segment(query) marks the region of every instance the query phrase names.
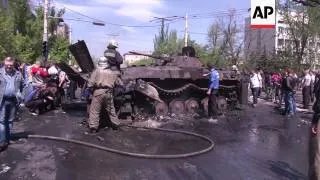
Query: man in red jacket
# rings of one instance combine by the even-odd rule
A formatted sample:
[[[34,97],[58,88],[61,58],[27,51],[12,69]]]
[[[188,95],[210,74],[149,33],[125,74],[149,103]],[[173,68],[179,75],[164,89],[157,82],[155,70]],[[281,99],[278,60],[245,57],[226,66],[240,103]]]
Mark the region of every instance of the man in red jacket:
[[[47,68],[44,68],[40,66],[40,62],[38,60],[35,65],[31,68],[31,71],[33,75],[39,75],[43,78],[44,78],[48,77],[48,73],[46,69]]]
[[[40,66],[40,61],[37,61],[36,64],[34,64],[31,68],[32,82],[32,86],[35,87],[42,87],[44,84],[44,78],[47,78],[49,76],[47,70],[44,68]]]

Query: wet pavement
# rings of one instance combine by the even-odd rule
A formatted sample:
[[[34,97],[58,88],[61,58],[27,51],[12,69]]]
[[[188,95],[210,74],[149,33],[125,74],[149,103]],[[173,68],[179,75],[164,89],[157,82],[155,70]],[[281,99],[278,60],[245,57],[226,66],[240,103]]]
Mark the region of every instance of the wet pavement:
[[[169,160],[141,159],[119,155],[77,145],[38,139],[30,139],[17,141],[4,152],[0,153],[0,179],[9,180],[23,179],[46,180],[110,180],[139,180],[143,179],[160,180],[194,179],[205,180],[237,179],[254,180],[299,180],[307,179],[308,165],[308,148],[310,123],[312,114],[308,112],[299,112],[297,116],[290,119],[281,116],[273,103],[260,100],[258,107],[254,108],[247,107],[244,111],[233,111],[220,118],[217,123],[209,123],[207,118],[193,118],[189,116],[176,116],[169,119],[161,118],[158,122],[165,128],[187,130],[211,137],[216,143],[214,149],[206,154],[189,158]],[[69,110],[64,113],[60,111],[54,111],[35,117],[23,111],[21,120],[15,123],[15,132],[32,132],[37,134],[50,135],[81,140],[126,151],[151,154],[173,154],[191,152],[208,146],[207,142],[189,136],[159,132],[148,130],[125,128],[119,131],[104,129],[94,136],[85,134],[85,128],[81,123],[85,116],[84,111]]]

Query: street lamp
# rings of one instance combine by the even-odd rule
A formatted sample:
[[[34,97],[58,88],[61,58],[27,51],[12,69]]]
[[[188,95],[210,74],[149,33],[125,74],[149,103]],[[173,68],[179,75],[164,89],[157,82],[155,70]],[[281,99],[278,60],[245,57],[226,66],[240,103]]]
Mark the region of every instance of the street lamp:
[[[105,26],[106,25],[102,22],[92,22],[93,25],[101,26]]]
[[[103,22],[93,21],[89,21],[78,19],[73,19],[58,17],[48,16],[48,18],[53,19],[57,19],[61,20],[62,23],[64,19],[65,20],[69,20],[73,21],[88,22],[94,24],[92,25],[101,26],[105,26],[105,23]]]

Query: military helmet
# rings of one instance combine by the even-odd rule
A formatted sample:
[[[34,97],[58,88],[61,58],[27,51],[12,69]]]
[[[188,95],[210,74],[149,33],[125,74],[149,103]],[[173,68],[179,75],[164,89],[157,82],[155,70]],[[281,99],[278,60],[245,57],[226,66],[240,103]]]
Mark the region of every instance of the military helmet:
[[[237,71],[238,69],[236,65],[233,65],[232,68],[232,70]]]
[[[110,40],[108,46],[112,46],[118,48],[118,42],[115,40]]]
[[[106,68],[110,67],[110,65],[106,57],[100,57],[97,64],[98,68]]]

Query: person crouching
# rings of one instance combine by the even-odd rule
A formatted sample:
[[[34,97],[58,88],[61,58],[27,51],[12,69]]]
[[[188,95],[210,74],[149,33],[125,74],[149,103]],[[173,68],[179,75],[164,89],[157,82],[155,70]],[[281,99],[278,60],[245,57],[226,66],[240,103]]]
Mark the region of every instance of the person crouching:
[[[26,103],[25,106],[28,108],[32,115],[38,115],[48,110],[50,105],[50,109],[54,107],[54,98],[57,91],[57,89],[56,87],[48,86],[43,88],[38,90],[38,91],[31,100]]]

